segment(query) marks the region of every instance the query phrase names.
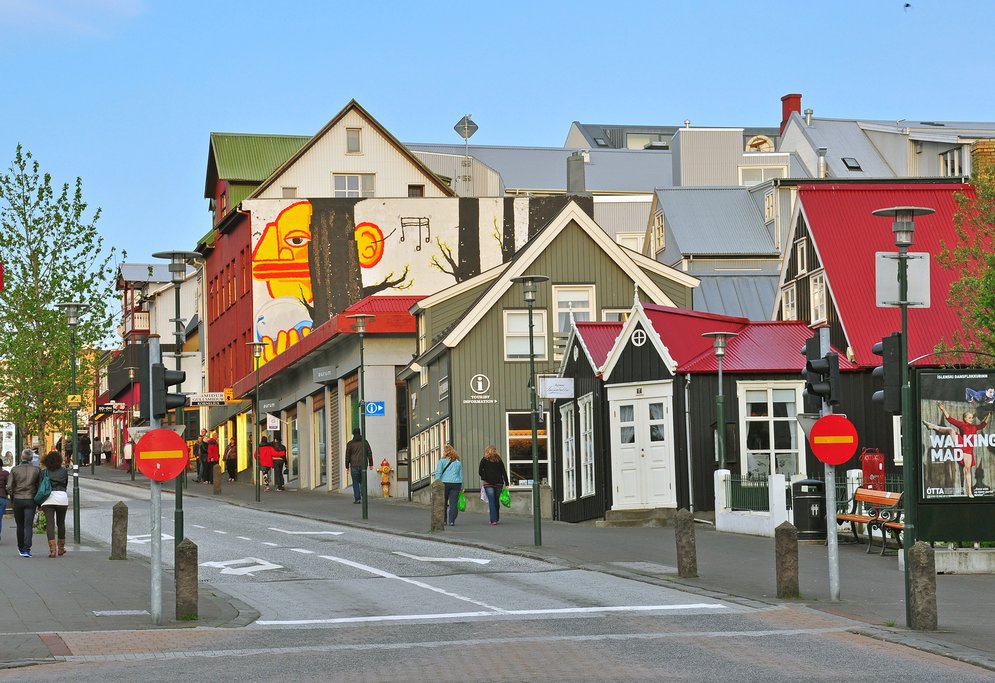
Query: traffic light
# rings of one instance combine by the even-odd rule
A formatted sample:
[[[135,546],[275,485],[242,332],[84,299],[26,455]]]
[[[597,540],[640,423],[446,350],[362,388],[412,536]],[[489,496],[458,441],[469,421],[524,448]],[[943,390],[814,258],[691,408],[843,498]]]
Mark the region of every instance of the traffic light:
[[[150,393],[152,417],[159,419],[164,418],[169,410],[187,405],[188,399],[186,395],[174,393],[167,393],[167,387],[182,384],[185,379],[185,372],[180,370],[168,370],[163,363],[154,363],[151,367],[151,389]]]
[[[872,376],[876,378],[883,378],[884,384],[883,388],[874,392],[872,396],[873,401],[883,403],[885,412],[898,416],[902,413],[901,396],[901,374],[902,336],[900,332],[895,332],[873,345],[872,352],[882,357],[882,365],[872,370]]]
[[[821,408],[821,398],[813,394],[808,394],[808,387],[817,383],[821,380],[820,375],[810,369],[809,363],[820,358],[820,341],[817,335],[806,340],[805,345],[801,351],[802,355],[806,357],[807,360],[804,372],[802,374],[805,380],[805,386],[806,390],[803,395],[804,407],[805,412],[814,413],[819,412]]]
[[[808,360],[806,366],[806,382],[805,391],[812,396],[819,396],[825,403],[835,404],[839,403],[840,386],[839,363],[838,353],[830,352],[822,357]]]

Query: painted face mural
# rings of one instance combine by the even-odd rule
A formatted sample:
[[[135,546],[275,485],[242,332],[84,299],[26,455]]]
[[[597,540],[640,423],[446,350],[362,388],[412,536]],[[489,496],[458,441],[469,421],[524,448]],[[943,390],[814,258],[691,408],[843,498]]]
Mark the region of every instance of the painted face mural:
[[[264,298],[256,308],[255,327],[256,339],[264,343],[262,362],[267,362],[309,334],[312,326],[311,314],[307,306],[313,301],[309,262],[310,226],[312,207],[308,201],[294,203],[281,211],[274,221],[267,224],[260,237],[252,256],[252,273],[254,279],[265,284],[269,299]]]

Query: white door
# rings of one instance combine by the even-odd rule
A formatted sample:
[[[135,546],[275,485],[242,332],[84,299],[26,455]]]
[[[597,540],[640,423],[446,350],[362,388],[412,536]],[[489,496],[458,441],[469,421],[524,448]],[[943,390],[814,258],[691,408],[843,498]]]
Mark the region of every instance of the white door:
[[[665,507],[676,508],[676,499],[674,469],[673,410],[673,391],[671,382],[660,384],[608,388],[609,399],[613,481],[613,509],[645,509]]]

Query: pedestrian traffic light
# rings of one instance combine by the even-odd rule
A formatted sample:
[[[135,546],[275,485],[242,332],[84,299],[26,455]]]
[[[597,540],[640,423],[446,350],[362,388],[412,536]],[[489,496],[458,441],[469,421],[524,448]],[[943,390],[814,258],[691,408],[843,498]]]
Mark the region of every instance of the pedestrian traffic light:
[[[185,372],[180,370],[168,370],[163,363],[154,363],[151,367],[151,389],[150,393],[152,417],[159,419],[164,418],[169,410],[187,405],[188,398],[185,394],[167,393],[167,387],[182,384],[185,379]]]
[[[839,362],[838,354],[834,352],[829,352],[822,357],[808,360],[806,367],[807,382],[804,390],[810,395],[819,397],[826,403],[835,404],[839,403],[840,387]]]
[[[885,412],[895,415],[902,414],[901,393],[902,370],[901,366],[902,346],[902,336],[900,332],[895,332],[873,345],[872,352],[882,357],[882,364],[872,371],[872,376],[876,378],[883,378],[884,384],[883,388],[874,392],[872,396],[873,401],[883,403]]]

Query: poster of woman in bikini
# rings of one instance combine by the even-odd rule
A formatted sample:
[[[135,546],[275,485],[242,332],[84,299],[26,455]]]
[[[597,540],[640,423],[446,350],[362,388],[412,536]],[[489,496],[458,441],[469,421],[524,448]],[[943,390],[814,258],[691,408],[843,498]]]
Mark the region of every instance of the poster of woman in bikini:
[[[995,396],[995,372],[979,370],[923,371],[919,374],[920,423],[922,451],[922,482],[924,499],[995,497],[995,489],[992,478],[995,474],[995,403],[989,398]]]

